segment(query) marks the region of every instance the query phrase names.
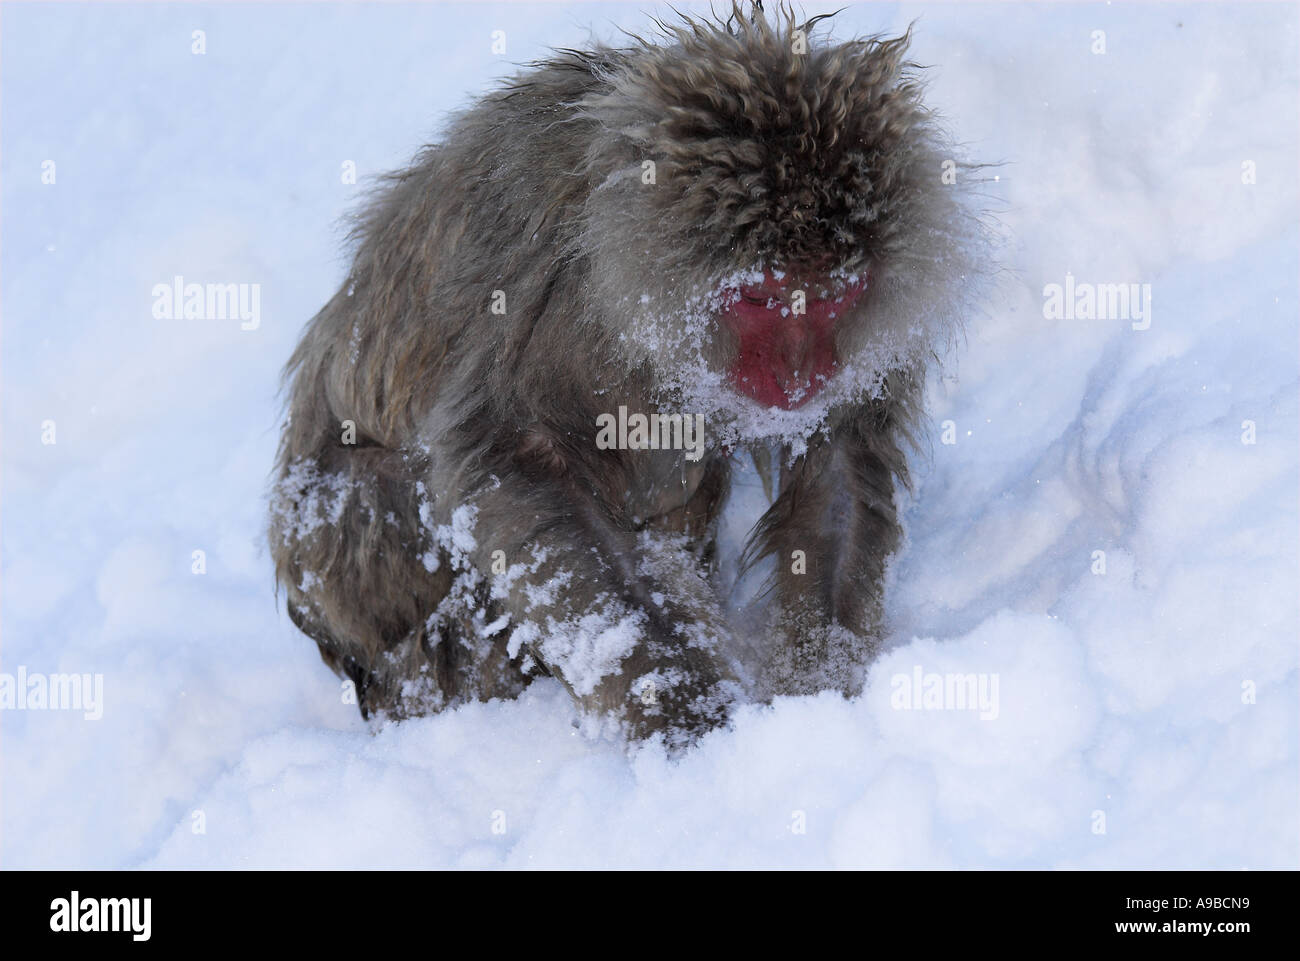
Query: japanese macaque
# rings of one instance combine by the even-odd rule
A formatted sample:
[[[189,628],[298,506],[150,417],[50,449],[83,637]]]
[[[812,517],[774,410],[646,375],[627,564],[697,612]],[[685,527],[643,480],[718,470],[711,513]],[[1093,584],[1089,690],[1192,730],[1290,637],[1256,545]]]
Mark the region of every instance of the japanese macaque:
[[[551,675],[571,693],[589,730],[681,748],[726,721],[738,703],[830,689],[856,694],[882,638],[882,578],[900,536],[896,505],[927,364],[953,340],[985,256],[962,165],[922,99],[906,36],[830,43],[816,24],[756,7],[716,20],[680,19],[628,47],[556,52],[455,117],[440,140],[387,182],[357,219],[355,259],[344,285],[310,323],[285,372],[290,395],[273,499],[270,544],[291,617],[354,688],[363,714],[402,717],[519,693],[535,676]],[[716,534],[738,459],[765,467],[772,495],[738,563],[767,572],[763,587],[741,606],[728,604]]]

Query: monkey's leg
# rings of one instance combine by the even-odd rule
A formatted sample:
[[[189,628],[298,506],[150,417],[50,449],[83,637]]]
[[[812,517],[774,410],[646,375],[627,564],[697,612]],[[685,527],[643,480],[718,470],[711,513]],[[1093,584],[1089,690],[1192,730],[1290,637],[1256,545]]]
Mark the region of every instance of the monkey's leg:
[[[453,572],[440,555],[421,519],[414,473],[425,465],[410,462],[401,453],[377,446],[326,449],[316,458],[288,464],[273,500],[271,543],[280,583],[285,585],[289,617],[319,645],[323,660],[341,676],[352,680],[362,716],[382,713],[392,718],[427,713],[468,699],[516,696],[528,681],[516,665],[508,664],[500,644],[483,643],[463,614],[464,603],[447,603],[454,583]]]
[[[777,615],[774,626],[776,638],[761,683],[768,695],[813,693],[830,688],[851,696],[860,691],[868,663],[878,653],[885,565],[901,537],[893,499],[894,477],[903,464],[896,445],[877,417],[863,417],[782,470],[782,493],[758,525],[755,544],[759,553],[775,556]]]
[[[469,499],[475,509],[473,561],[480,570],[495,570],[493,596],[510,619],[509,654],[516,654],[523,645],[568,689],[587,714],[617,726],[634,739],[661,733],[669,749],[683,748],[704,731],[723,723],[741,691],[728,658],[724,620],[697,558],[687,549],[685,536],[633,530],[615,520],[617,514],[589,486],[574,479],[541,479],[514,473]]]

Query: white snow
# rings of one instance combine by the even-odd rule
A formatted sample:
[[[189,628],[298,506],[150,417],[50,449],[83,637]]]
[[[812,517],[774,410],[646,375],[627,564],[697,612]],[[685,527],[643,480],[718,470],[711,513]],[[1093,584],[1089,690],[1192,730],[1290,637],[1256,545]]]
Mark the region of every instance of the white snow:
[[[907,545],[890,570],[892,642],[856,701],[826,695],[749,708],[678,762],[585,737],[559,684],[539,681],[516,703],[478,704],[371,732],[274,596],[262,530],[279,419],[275,379],[303,324],[335,290],[345,270],[336,218],[358,200],[368,177],[405,162],[445,114],[516,62],[646,21],[637,4],[6,5],[0,42],[3,367],[1,673],[103,675],[101,720],[76,710],[0,709],[0,862],[5,866],[167,866],[1296,867],[1300,700],[1297,664],[1298,486],[1296,12],[1290,5],[1201,4],[857,6],[840,15],[837,35],[900,29],[917,14],[915,58],[934,67],[930,96],[977,158],[1007,160],[993,189],[1009,241],[1002,281],[929,399],[934,421],[906,507]],[[178,275],[198,283],[259,283],[261,321],[154,319],[149,291]],[[1078,282],[1152,284],[1152,323],[1044,319],[1043,287]],[[968,678],[996,701],[995,717],[953,699]],[[942,709],[926,707],[927,676],[943,680]],[[362,186],[341,183],[344,161],[355,161]],[[496,29],[507,31],[506,57],[490,53]],[[591,628],[593,653],[619,640]],[[206,30],[206,55],[190,53],[196,29]],[[44,161],[56,162],[56,184],[41,183]]]

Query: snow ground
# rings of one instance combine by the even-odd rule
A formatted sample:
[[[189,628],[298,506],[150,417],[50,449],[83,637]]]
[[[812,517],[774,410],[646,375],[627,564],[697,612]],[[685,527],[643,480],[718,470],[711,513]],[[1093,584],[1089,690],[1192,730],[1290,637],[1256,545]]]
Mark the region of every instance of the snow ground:
[[[931,98],[981,159],[1007,159],[997,190],[1008,242],[1005,281],[931,400],[935,426],[907,512],[908,544],[893,569],[894,644],[854,702],[828,695],[751,708],[679,763],[580,738],[559,687],[538,683],[520,702],[479,705],[370,733],[274,599],[262,535],[266,486],[278,428],[277,374],[303,323],[331,294],[344,270],[337,219],[360,195],[338,175],[350,159],[364,178],[405,162],[451,106],[542,50],[645,25],[647,4],[5,5],[0,16],[3,391],[1,671],[102,673],[103,719],[68,711],[0,710],[0,862],[5,866],[463,866],[1296,867],[1298,858],[1297,493],[1297,21],[1291,4],[854,6],[836,33],[896,30],[919,14],[915,58],[934,65]],[[262,284],[261,323],[154,320],[150,290],[174,277]],[[1044,320],[1042,288],[1070,271],[1078,281],[1152,284],[1153,322]],[[901,682],[917,669],[997,679],[997,712],[894,709]],[[191,54],[191,30],[206,30],[207,54]],[[495,29],[508,34],[505,58],[489,51]],[[206,551],[206,575],[191,574],[193,550]],[[55,421],[57,444],[41,444],[44,421]],[[40,182],[48,159],[57,162],[57,184]],[[1108,52],[1089,52],[1099,28]]]

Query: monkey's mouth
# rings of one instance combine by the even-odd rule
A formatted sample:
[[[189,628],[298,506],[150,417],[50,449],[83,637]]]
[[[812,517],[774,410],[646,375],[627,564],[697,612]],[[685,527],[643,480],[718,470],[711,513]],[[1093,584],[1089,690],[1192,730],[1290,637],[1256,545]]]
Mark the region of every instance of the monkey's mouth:
[[[797,279],[768,270],[760,283],[731,287],[719,317],[736,336],[738,352],[728,378],[734,389],[766,406],[790,410],[807,402],[827,384],[836,371],[835,323],[859,300],[866,287],[866,275],[839,281],[826,277]]]

